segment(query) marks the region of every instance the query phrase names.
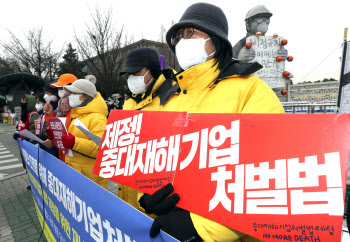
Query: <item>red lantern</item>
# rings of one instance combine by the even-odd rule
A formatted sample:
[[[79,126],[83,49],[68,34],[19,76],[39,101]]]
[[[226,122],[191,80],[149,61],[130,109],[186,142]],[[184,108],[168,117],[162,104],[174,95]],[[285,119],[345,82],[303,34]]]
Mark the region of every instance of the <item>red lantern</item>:
[[[252,47],[252,43],[250,42],[249,42],[245,44],[245,46],[248,50],[249,49]]]
[[[287,61],[291,62],[291,60],[292,62],[294,58],[293,57],[293,56],[288,56],[287,59]]]
[[[284,95],[282,96],[287,95],[287,93],[288,93],[286,89],[284,89],[281,91],[281,95]]]
[[[291,74],[287,71],[283,72],[283,77],[287,77]]]
[[[281,56],[277,56],[276,58],[276,62],[281,62],[283,59],[283,57]]]
[[[289,42],[285,39],[284,39],[281,41],[281,45],[285,45]]]

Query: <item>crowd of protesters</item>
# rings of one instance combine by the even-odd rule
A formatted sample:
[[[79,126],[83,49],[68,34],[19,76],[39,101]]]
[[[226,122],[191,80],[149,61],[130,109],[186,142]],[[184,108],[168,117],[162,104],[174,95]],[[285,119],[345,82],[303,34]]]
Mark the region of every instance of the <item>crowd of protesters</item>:
[[[19,129],[27,129],[34,133],[44,141],[41,147],[57,157],[71,167],[103,187],[107,188],[107,180],[91,173],[93,168],[99,147],[78,129],[73,123],[75,119],[79,119],[92,133],[102,137],[110,110],[121,107],[125,110],[178,111],[201,113],[284,113],[283,108],[276,95],[267,84],[253,74],[263,67],[257,63],[245,63],[232,58],[232,46],[228,39],[228,23],[225,15],[219,7],[206,3],[197,3],[192,5],[185,11],[180,20],[169,29],[166,35],[166,41],[171,50],[175,53],[181,69],[178,73],[170,68],[161,69],[158,55],[155,50],[148,48],[139,48],[132,51],[127,55],[126,64],[120,75],[127,75],[129,92],[133,94],[124,102],[124,93],[119,94],[117,104],[111,97],[106,103],[95,87],[96,78],[90,75],[83,79],[79,79],[71,74],[64,74],[59,77],[58,81],[47,85],[44,90],[46,94],[40,94],[35,97],[24,96],[21,100],[22,114]],[[260,241],[245,234],[175,206],[181,198],[174,190],[170,183],[157,191],[155,195],[144,194],[126,186],[119,184],[118,196],[132,206],[155,218],[150,233],[150,237],[156,237],[161,229],[181,241]],[[55,117],[66,117],[66,128],[69,135],[63,135],[63,147],[73,151],[73,157],[64,154],[53,145],[52,138],[52,133],[48,125],[49,120]],[[34,119],[38,120],[37,130],[34,130]],[[164,207],[162,211],[156,209],[160,206]]]

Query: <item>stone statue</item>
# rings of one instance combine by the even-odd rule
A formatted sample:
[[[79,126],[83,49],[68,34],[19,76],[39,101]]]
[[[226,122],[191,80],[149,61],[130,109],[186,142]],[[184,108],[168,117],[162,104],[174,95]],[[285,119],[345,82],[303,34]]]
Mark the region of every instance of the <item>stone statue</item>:
[[[238,41],[233,48],[233,57],[238,59],[239,53],[246,43],[246,38],[253,35],[255,36],[259,31],[263,37],[268,30],[268,27],[270,22],[270,18],[273,14],[263,5],[259,5],[250,9],[247,14],[245,19],[247,32],[245,37]],[[255,54],[249,58],[249,55],[245,61],[253,60],[252,59],[254,58]]]

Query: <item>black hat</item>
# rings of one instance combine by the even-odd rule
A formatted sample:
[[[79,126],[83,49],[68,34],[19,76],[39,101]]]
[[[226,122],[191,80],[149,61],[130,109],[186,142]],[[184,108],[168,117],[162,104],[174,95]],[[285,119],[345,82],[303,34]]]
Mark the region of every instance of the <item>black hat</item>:
[[[49,83],[44,87],[44,91],[50,92],[50,93],[54,95],[59,99],[60,99],[59,95],[58,94],[58,90],[57,86],[56,88],[51,87],[50,85],[55,83],[56,82],[58,81],[53,81],[55,82]]]
[[[157,53],[156,51],[150,48],[142,47],[144,48],[138,48],[128,53],[126,61],[126,66],[119,74],[119,75],[123,75],[127,73],[133,73],[137,72],[143,68],[145,67],[149,69],[151,73],[154,78],[158,78],[161,72],[158,54]]]
[[[232,46],[228,39],[228,22],[224,13],[220,8],[214,5],[200,2],[201,3],[196,3],[188,7],[182,16],[178,23],[174,24],[168,31],[166,35],[167,44],[174,53],[176,48],[171,43],[171,38],[181,27],[188,26],[192,26],[209,34],[211,34],[219,38],[225,42],[231,47],[230,50],[232,49]]]

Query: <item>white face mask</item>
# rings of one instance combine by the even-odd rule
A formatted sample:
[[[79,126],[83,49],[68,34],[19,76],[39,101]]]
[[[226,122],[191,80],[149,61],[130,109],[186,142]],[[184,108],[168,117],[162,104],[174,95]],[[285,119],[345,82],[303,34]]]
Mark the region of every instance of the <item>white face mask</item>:
[[[35,107],[37,111],[41,111],[43,108],[43,104],[41,103],[37,103],[36,102]]]
[[[138,76],[130,75],[127,81],[128,85],[128,86],[130,90],[133,94],[141,94],[145,92],[147,85],[151,82],[153,78],[146,84],[144,82],[144,78],[147,74],[150,71],[148,70],[144,76]]]
[[[80,95],[75,94],[71,94],[69,97],[69,104],[71,107],[72,108],[79,107],[77,106],[81,105],[82,101],[78,98],[80,98]]]
[[[265,36],[265,34],[268,30],[268,24],[266,22],[262,22],[264,23],[259,24],[257,28],[257,32],[261,32],[263,36],[264,34]]]
[[[215,51],[209,55],[206,53],[205,48],[205,42],[209,40],[211,38],[205,39],[201,38],[193,39],[183,39],[183,37],[175,47],[176,51],[176,56],[179,63],[179,64],[183,70],[186,70],[192,66],[205,62],[209,56],[212,56],[215,52]]]
[[[58,98],[54,95],[50,95],[46,94],[45,93],[44,98],[46,102],[46,103],[50,103],[51,101],[54,102],[58,100]]]
[[[58,90],[58,94],[61,99],[62,99],[67,92],[64,90]]]

